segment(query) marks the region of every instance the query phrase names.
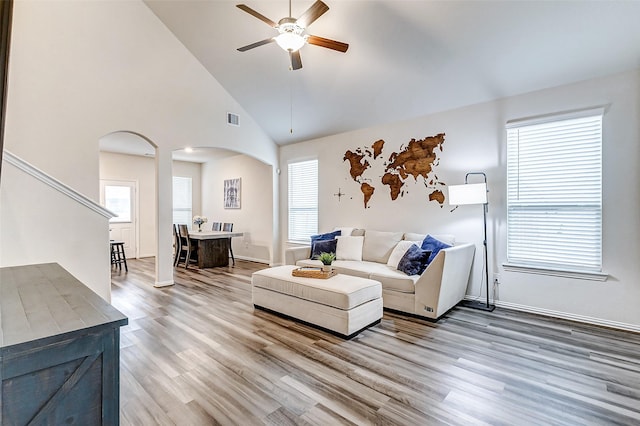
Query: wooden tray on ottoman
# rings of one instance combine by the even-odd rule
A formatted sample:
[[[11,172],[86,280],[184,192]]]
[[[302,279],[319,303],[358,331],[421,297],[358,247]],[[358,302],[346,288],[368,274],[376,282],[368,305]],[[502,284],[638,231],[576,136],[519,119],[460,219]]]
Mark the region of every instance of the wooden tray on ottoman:
[[[322,279],[326,279],[331,277],[337,274],[337,270],[332,270],[328,272],[324,271],[318,267],[301,267],[296,269],[292,270],[292,276],[301,277]]]

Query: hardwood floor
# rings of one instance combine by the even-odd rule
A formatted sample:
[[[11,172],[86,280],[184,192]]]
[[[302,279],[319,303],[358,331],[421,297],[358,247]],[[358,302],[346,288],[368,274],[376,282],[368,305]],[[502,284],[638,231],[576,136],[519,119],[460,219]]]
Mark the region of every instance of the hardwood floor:
[[[121,425],[285,425],[289,424],[318,425],[357,424],[405,425],[474,424],[521,425],[640,425],[640,334],[597,327],[497,308],[492,314],[457,307],[436,323],[386,312],[381,323],[348,341],[263,311],[252,309],[250,288],[251,273],[266,266],[238,260],[235,267],[200,270],[176,268],[175,286],[159,289],[153,288],[154,259],[130,260],[128,273],[115,271],[112,278],[113,304],[129,317],[129,325],[121,330]]]

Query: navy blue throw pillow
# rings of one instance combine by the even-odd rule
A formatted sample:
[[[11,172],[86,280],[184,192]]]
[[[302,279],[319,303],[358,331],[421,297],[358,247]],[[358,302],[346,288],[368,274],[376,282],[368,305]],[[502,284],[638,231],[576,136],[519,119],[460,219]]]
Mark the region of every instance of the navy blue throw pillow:
[[[440,250],[451,247],[451,246],[429,235],[427,235],[422,243],[421,248],[424,250],[429,250],[431,253],[430,257],[429,257],[427,265],[432,262]]]
[[[431,251],[420,249],[417,245],[413,244],[399,261],[397,269],[409,275],[419,275],[423,273],[428,264],[428,260],[431,254]]]
[[[316,242],[313,247],[311,255],[311,259],[315,259],[319,254],[324,252],[329,253],[336,253],[337,239],[333,239],[329,240],[321,240]]]
[[[309,258],[313,259],[314,247],[315,243],[319,241],[329,240],[333,240],[337,236],[341,236],[341,230],[337,230],[329,233],[315,235],[311,236],[311,257]],[[335,248],[334,251],[332,252],[335,252]]]

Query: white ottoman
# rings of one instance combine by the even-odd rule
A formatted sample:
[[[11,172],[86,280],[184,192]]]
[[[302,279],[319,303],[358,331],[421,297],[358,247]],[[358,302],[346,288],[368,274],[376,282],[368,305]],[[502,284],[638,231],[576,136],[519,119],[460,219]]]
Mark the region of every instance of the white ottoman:
[[[298,266],[286,265],[254,272],[252,276],[252,299],[255,307],[279,313],[317,326],[349,339],[368,327],[380,322],[383,314],[382,291],[380,282],[363,278],[339,274],[327,279],[295,277],[290,273]]]

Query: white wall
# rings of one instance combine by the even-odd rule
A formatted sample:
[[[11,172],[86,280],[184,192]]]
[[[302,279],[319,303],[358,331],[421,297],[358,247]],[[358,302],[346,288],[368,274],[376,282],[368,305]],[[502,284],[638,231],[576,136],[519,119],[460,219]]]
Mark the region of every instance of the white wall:
[[[640,296],[640,222],[639,218],[640,195],[636,189],[639,179],[637,163],[639,157],[640,70],[476,105],[397,123],[389,124],[282,147],[281,152],[280,207],[281,239],[286,242],[287,178],[287,162],[315,157],[319,159],[320,189],[320,231],[327,231],[338,225],[363,227],[370,229],[455,234],[459,240],[476,242],[478,248],[468,295],[479,296],[482,259],[482,211],[480,206],[462,206],[452,212],[450,207],[427,201],[427,192],[421,183],[408,185],[409,194],[392,202],[380,182],[368,209],[364,209],[358,185],[350,178],[348,162],[343,162],[344,151],[368,145],[379,139],[386,140],[385,157],[413,138],[419,139],[442,132],[446,134],[440,164],[434,169],[439,179],[447,184],[462,184],[468,171],[486,171],[489,183],[489,277],[495,271],[500,273],[502,282],[496,290],[498,302],[506,306],[594,321],[615,326],[640,329],[640,309],[636,306]],[[502,271],[502,263],[506,261],[506,206],[505,202],[506,148],[505,123],[510,120],[601,105],[610,105],[604,117],[603,189],[604,193],[603,230],[603,270],[611,276],[604,282],[554,277]],[[366,175],[378,180],[382,174],[380,168],[368,171]],[[340,189],[347,194],[339,200],[334,194]]]
[[[58,263],[79,280],[104,299],[110,302],[110,288],[103,285],[105,281],[110,282],[110,261],[108,219],[104,217],[10,164],[5,161],[2,167],[2,191],[0,191],[0,207],[2,211],[0,218],[0,266],[15,266],[40,263]],[[4,188],[15,188],[10,192]]]
[[[115,131],[131,131],[145,136],[157,146],[160,175],[157,179],[164,184],[170,183],[171,152],[187,143],[192,146],[228,148],[255,156],[271,164],[277,164],[277,147],[238,104],[141,1],[23,1],[15,2],[9,75],[4,147],[94,200],[99,198],[98,138]],[[171,228],[171,197],[159,197],[158,244],[160,268],[156,280],[163,283],[172,283]],[[92,262],[86,268],[99,268],[103,260],[99,241],[104,233],[101,229],[84,229],[85,250],[94,253]],[[0,208],[2,226],[15,226],[18,219],[34,223],[44,213],[24,210],[22,218],[14,218],[4,203]],[[227,126],[225,122],[226,111],[235,111],[245,117],[242,127]],[[98,277],[93,285],[108,290],[110,285],[108,277]],[[56,215],[65,207],[61,204],[46,205],[46,210]],[[43,236],[34,230],[22,236],[27,241]],[[1,191],[21,191],[3,180]],[[43,254],[38,259],[44,261],[55,258],[55,253]],[[0,263],[7,257],[0,253]],[[25,262],[34,260],[25,255]]]
[[[234,223],[234,230],[243,232],[245,236],[232,239],[232,246],[235,257],[269,264],[273,262],[273,236],[271,231],[273,222],[273,167],[245,155],[238,155],[202,164],[202,197],[203,213],[210,220],[206,226],[210,226],[213,221]],[[241,178],[241,209],[225,209],[223,202],[224,179]]]

